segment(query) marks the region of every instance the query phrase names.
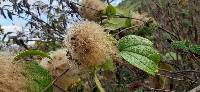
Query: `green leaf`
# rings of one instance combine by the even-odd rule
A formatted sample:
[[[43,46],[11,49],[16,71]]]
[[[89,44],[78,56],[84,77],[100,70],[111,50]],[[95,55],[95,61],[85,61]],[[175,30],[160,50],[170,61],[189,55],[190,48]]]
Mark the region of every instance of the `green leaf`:
[[[158,70],[158,65],[154,62],[148,58],[139,54],[127,51],[124,51],[120,52],[120,55],[128,62],[138,68],[152,75],[156,75],[155,74]]]
[[[200,45],[193,44],[186,41],[174,41],[173,43],[172,41],[172,46],[173,48],[181,50],[185,52],[189,52],[189,51],[196,54],[200,55]]]
[[[200,45],[192,44],[189,49],[190,49],[191,52],[196,54],[200,55]]]
[[[34,56],[39,56],[43,58],[46,57],[50,59],[52,58],[46,53],[39,50],[27,50],[22,52],[20,52],[17,56],[16,55],[14,59],[17,60],[21,59],[25,57]]]
[[[104,25],[103,23],[104,27],[108,28],[106,29],[115,30],[123,27],[127,27],[129,25],[130,27],[130,24],[129,24],[131,20],[130,19],[128,20],[125,18],[111,18],[113,17],[109,18],[108,20],[104,21]],[[117,14],[124,16],[128,16],[131,17],[129,13],[129,12],[124,9],[120,9],[115,7],[116,11],[116,15]],[[106,15],[108,15],[106,13],[106,9],[103,14]]]
[[[106,9],[106,15],[109,17],[111,17],[115,15],[116,13],[116,11],[115,7],[111,6],[113,5],[108,5]]]
[[[156,75],[155,74],[158,70],[159,60],[160,62],[160,56],[158,52],[152,47],[153,45],[153,43],[147,39],[139,36],[131,35],[127,35],[129,36],[124,37],[119,40],[118,47],[120,51],[120,55],[128,62],[138,68],[152,75]]]
[[[138,46],[131,46],[127,48],[126,48],[122,51],[127,51],[139,54],[140,55],[144,56],[153,61],[157,64],[159,64],[160,59],[160,55],[159,54],[153,47],[141,45],[136,45]]]
[[[29,62],[23,62],[23,66],[24,70],[25,70],[24,75],[25,76],[27,81],[28,81],[29,85],[28,91],[31,92],[40,92],[48,86],[52,81],[52,79],[47,70],[44,69],[39,65],[35,62],[33,61]],[[49,92],[53,92],[53,88],[51,87],[46,91]]]
[[[127,35],[129,36],[122,37],[119,41],[118,47],[120,51],[121,51],[126,48],[131,46],[142,45],[149,46],[153,46],[153,43],[149,40],[145,38],[139,36],[133,35]]]
[[[109,29],[113,30],[118,29],[122,27],[126,27],[126,23],[125,25],[126,19],[122,18],[110,18],[110,19],[105,21],[104,28],[105,26],[108,30]]]
[[[189,48],[189,44],[185,41],[174,41],[171,43],[173,48],[177,49],[182,50],[185,52],[188,52]]]

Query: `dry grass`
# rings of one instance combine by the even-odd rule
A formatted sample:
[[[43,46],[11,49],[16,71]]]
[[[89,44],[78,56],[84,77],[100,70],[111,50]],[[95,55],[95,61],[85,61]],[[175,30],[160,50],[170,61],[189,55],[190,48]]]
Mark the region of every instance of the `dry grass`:
[[[150,19],[147,15],[147,13],[145,13],[133,12],[132,17],[132,18],[136,18],[134,19],[132,19],[132,24],[135,26],[140,26],[144,25],[144,23],[148,21]]]
[[[13,58],[12,54],[11,54],[7,52],[0,52],[0,92],[25,92],[26,90],[26,81],[25,77],[22,72],[23,72],[22,67],[20,65],[14,64],[12,62]]]

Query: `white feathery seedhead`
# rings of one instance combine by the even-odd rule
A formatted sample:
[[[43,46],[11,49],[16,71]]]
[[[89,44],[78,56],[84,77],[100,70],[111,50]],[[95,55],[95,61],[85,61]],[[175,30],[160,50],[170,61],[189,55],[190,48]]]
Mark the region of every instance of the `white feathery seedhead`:
[[[83,21],[76,24],[68,30],[66,35],[65,38],[64,43],[67,49],[73,58],[73,60],[77,61],[80,64],[85,67],[91,67],[99,65],[105,62],[106,60],[112,56],[110,55],[116,53],[116,49],[112,41],[109,40],[108,35],[105,31],[104,33],[104,28],[102,27],[98,24],[94,22],[84,21]]]
[[[97,21],[100,13],[101,12],[106,9],[106,4],[99,0],[82,0],[81,6],[82,5],[79,9],[80,14],[82,17],[87,19],[91,21]]]
[[[50,54],[50,58],[51,56],[52,60],[47,58],[42,59],[42,61],[40,63],[41,66],[49,71],[51,75],[55,76],[59,76],[62,72],[68,69],[70,69],[70,71],[73,70],[74,72],[74,68],[76,70],[75,68],[79,68],[69,60],[67,55],[65,54],[67,54],[66,49],[59,49],[55,51],[51,51]]]
[[[69,57],[65,55],[67,54],[66,49],[58,49],[58,50],[50,52],[50,57],[52,58],[51,60],[47,58],[44,58],[40,63],[41,66],[49,71],[50,74],[55,78],[59,76],[64,72],[67,70],[69,70],[63,75],[55,82],[59,87],[65,89],[66,91],[69,86],[70,88],[70,86],[78,81],[79,81],[79,76],[77,75],[79,72],[78,66],[73,62],[72,62],[68,59]],[[54,90],[56,91],[55,87]]]

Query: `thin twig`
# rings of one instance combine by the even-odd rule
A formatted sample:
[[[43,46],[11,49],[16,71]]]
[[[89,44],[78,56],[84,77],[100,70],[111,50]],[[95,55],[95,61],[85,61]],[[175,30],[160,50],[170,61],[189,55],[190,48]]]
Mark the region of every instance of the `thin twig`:
[[[200,73],[200,71],[194,70],[187,70],[175,71],[176,72],[166,70],[164,69],[160,69],[161,71],[165,71],[171,73],[176,73],[189,72]]]
[[[165,77],[167,78],[179,81],[183,81],[190,82],[197,84],[198,83],[194,81],[190,78],[186,76],[182,76],[184,77],[190,80],[191,81],[186,81],[185,79],[181,78],[177,78],[170,76],[169,76],[165,74],[161,74],[159,73],[155,75]]]
[[[146,88],[153,91],[158,92],[173,92],[173,91],[162,89],[158,89],[150,87],[151,86],[144,85],[144,88]]]
[[[59,89],[60,90],[62,91],[60,92],[68,92],[66,91],[62,88],[58,86],[58,85],[54,83],[53,85]]]
[[[138,26],[132,26],[121,30],[115,34],[113,35],[115,36],[127,30],[137,27],[140,27]]]
[[[178,39],[178,37],[176,35],[165,29],[160,26],[158,26],[158,29],[160,29],[166,32],[171,35],[175,38]]]

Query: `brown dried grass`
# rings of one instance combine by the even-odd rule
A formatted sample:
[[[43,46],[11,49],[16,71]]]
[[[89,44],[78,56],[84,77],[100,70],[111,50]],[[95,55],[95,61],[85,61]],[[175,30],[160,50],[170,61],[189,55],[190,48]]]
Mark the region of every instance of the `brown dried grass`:
[[[24,74],[23,76],[23,71],[21,65],[16,64],[12,63],[13,59],[13,57],[10,53],[6,52],[0,52],[0,92],[26,92],[26,83],[25,79],[26,81]]]

